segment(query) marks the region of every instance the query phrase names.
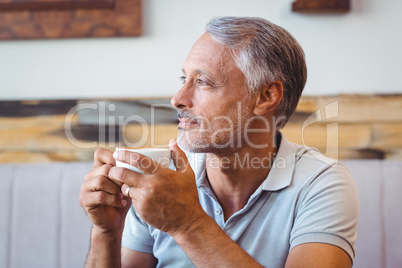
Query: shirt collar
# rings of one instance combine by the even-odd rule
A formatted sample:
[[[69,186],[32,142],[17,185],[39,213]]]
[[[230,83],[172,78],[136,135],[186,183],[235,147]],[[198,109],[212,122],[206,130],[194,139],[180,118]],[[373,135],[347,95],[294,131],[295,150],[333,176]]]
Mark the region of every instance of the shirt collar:
[[[202,181],[206,180],[206,175],[205,177],[206,170],[205,165],[206,167],[205,157],[207,156],[203,153],[188,153],[187,156],[189,163],[195,174],[196,182],[197,186],[200,187],[202,183]]]
[[[267,177],[263,182],[261,186],[261,190],[272,191],[276,191],[284,188],[290,185],[292,179],[295,166],[296,158],[296,152],[293,144],[286,139],[282,133],[279,133],[281,140],[277,154],[273,163],[270,171]]]

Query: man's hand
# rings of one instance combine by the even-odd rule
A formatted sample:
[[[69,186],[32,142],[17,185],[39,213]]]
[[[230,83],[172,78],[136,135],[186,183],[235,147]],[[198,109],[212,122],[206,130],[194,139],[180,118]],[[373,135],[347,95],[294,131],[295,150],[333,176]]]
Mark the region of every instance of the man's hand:
[[[124,168],[114,167],[110,169],[109,176],[113,181],[119,181],[122,185],[122,192],[126,193],[128,187],[131,187],[128,193],[133,203],[135,209],[142,219],[152,226],[174,237],[178,233],[185,231],[193,226],[193,223],[204,217],[208,217],[201,207],[198,196],[194,173],[189,164],[185,154],[178,146],[175,140],[171,140],[170,147],[172,151],[172,158],[176,168],[176,171],[170,169],[139,153],[124,151],[116,155],[117,160],[128,163],[138,168],[146,174],[141,174]]]
[[[127,191],[136,211],[145,222],[173,237],[173,238],[197,267],[244,267],[262,267],[230,238],[212,218],[208,216],[202,208],[199,201],[194,172],[190,167],[185,154],[178,146],[174,139],[169,145],[172,152],[172,158],[177,170],[175,171],[161,165],[147,157],[134,152],[122,152],[116,155],[117,160],[130,164],[142,170],[145,174],[141,174],[124,168],[114,167],[110,169],[109,176],[113,181],[119,181],[122,185],[122,192],[126,193],[128,187],[132,187]],[[133,256],[132,259],[138,259],[138,255],[134,251],[127,253]],[[153,262],[148,261],[149,268]]]
[[[90,220],[93,222],[98,231],[107,233],[116,232],[122,232],[124,224],[125,217],[129,209],[131,202],[130,198],[124,198],[120,188],[122,184],[120,182],[111,180],[108,175],[111,168],[116,164],[111,152],[105,149],[99,149],[95,152],[94,159],[94,164],[93,168],[85,177],[85,181],[82,185],[80,195],[80,202]]]

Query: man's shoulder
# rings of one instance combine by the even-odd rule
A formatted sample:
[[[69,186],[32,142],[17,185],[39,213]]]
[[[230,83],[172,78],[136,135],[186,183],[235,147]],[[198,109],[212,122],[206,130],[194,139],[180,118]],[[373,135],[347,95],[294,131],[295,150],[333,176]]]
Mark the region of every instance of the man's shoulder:
[[[344,167],[342,163],[337,159],[332,158],[325,155],[315,148],[312,148],[301,145],[295,144],[295,146],[297,149],[295,154],[296,162],[296,166],[306,166],[312,169],[343,169]]]
[[[294,152],[295,161],[294,168],[294,177],[299,177],[314,179],[318,177],[324,177],[331,176],[335,175],[338,179],[342,179],[351,180],[351,175],[347,169],[338,159],[332,158],[326,156],[317,149],[287,141],[284,141],[288,143],[286,146],[291,147]]]

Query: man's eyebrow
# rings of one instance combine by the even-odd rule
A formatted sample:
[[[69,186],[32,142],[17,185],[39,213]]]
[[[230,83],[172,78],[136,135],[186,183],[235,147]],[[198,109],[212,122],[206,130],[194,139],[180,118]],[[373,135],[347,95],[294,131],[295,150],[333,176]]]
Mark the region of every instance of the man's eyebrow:
[[[200,69],[196,69],[195,71],[197,74],[209,76],[210,77],[211,75],[207,72]],[[185,71],[182,67],[182,73],[185,74],[187,73]]]
[[[196,70],[198,74],[202,75],[211,76],[209,73],[198,69]]]

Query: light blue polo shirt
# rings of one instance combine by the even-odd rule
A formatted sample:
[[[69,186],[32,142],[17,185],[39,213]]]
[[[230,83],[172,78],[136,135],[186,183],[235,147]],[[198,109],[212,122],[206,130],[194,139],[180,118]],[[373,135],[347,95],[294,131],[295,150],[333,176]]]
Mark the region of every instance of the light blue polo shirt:
[[[205,154],[193,154],[189,155],[190,164],[195,172],[200,202],[203,208],[227,234],[235,242],[246,251],[257,261],[265,267],[284,267],[289,252],[293,247],[305,243],[317,242],[334,245],[342,249],[353,259],[355,255],[356,228],[358,216],[358,199],[357,192],[354,182],[346,168],[336,161],[325,157],[318,152],[290,142],[282,135],[280,146],[272,168],[266,179],[250,198],[245,207],[234,214],[225,222],[221,207],[210,187],[205,173]],[[134,250],[153,254],[158,260],[158,267],[194,267],[191,261],[170,236],[150,226],[140,219],[132,207],[127,215],[123,237],[122,246]]]

